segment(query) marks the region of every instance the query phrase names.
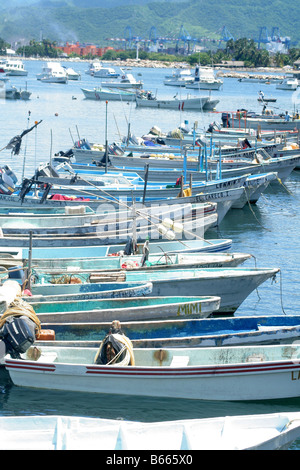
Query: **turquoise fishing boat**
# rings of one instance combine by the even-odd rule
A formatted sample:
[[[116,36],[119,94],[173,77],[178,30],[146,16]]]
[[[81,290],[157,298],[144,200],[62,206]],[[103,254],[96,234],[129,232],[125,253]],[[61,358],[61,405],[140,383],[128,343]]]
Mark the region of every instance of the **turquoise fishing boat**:
[[[172,254],[150,255],[144,259],[143,255],[128,255],[112,256],[97,258],[77,258],[71,259],[67,258],[41,259],[34,259],[32,265],[34,277],[42,277],[47,269],[47,279],[54,279],[64,274],[74,275],[80,277],[82,273],[84,279],[88,273],[113,272],[124,270],[133,270],[144,269],[148,271],[167,268],[174,269],[220,267],[236,267],[243,263],[251,258],[251,254],[239,253],[187,253],[183,254],[177,253]]]
[[[276,275],[280,270],[277,268],[249,268],[236,267],[230,268],[168,269],[169,268],[148,272],[147,270],[129,271],[117,273],[115,278],[120,282],[152,282],[152,291],[151,296],[155,297],[174,296],[185,296],[189,295],[196,296],[216,296],[221,297],[221,304],[218,313],[223,314],[232,314],[252,292],[268,279],[275,279]],[[33,285],[33,291],[45,295],[51,294],[55,295],[58,290],[62,293],[68,288],[74,288],[75,285],[79,289],[88,290],[95,280],[98,285],[105,285],[106,280],[111,282],[111,273],[104,273],[100,275],[95,274],[95,277],[87,272],[86,277],[81,284],[55,284],[53,279],[48,279],[46,270],[44,275],[37,280],[37,284]]]
[[[29,301],[35,312],[41,322],[56,322],[60,323],[71,322],[86,322],[113,321],[116,317],[121,321],[132,321],[158,319],[165,319],[183,317],[203,318],[218,310],[220,303],[220,297],[200,296],[179,296],[173,297],[167,296],[165,297],[144,297],[124,298],[72,301],[41,302],[41,303]]]
[[[208,240],[200,239],[195,240],[151,241],[149,247],[150,254],[160,254],[205,252],[206,253],[227,252],[231,249],[232,243],[232,239],[210,239]],[[124,253],[127,244],[118,244],[116,245],[102,245],[91,247],[86,246],[76,247],[48,247],[42,248],[34,247],[32,250],[32,259],[45,259],[66,258],[70,259],[81,258],[107,257]],[[28,247],[24,248],[18,247],[0,247],[0,257],[12,257],[17,260],[27,260],[29,256],[29,239],[28,241]],[[144,244],[140,243],[136,247],[136,254],[143,255]]]
[[[32,285],[30,288],[31,295],[24,295],[23,299],[32,302],[57,302],[62,300],[77,301],[84,301],[90,299],[115,298],[123,298],[147,295],[151,294],[152,290],[152,282],[131,282],[97,283],[93,284],[89,283],[72,284],[70,279],[66,279],[67,284],[50,284]]]

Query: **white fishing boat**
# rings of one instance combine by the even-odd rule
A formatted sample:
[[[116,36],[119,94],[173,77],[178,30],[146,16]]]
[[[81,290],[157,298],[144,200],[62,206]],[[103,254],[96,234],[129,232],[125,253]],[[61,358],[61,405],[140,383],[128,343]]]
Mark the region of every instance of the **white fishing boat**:
[[[60,65],[62,64],[55,62],[49,62],[42,68],[42,72],[39,74],[37,74],[37,79],[43,82],[48,83],[59,83],[66,84],[68,81],[68,77],[65,68]]]
[[[96,60],[90,64],[88,69],[86,73],[96,78],[116,78],[120,75],[111,67],[103,67],[103,66],[100,61]]]
[[[295,78],[284,78],[284,80],[276,85],[277,90],[278,89],[285,90],[289,90],[294,91],[298,88],[299,84],[298,80]]]
[[[190,69],[183,69],[179,68],[181,69],[175,69],[172,75],[169,75],[165,77],[164,81],[164,85],[185,87],[187,83],[192,83],[194,79]]]
[[[88,99],[104,101],[108,100],[109,101],[136,101],[136,96],[135,92],[131,92],[126,90],[97,87],[93,89],[81,89],[86,99]]]
[[[153,450],[177,451],[195,450],[286,450],[300,437],[300,412],[282,412],[268,414],[229,416],[223,417],[154,422],[150,423],[75,416],[51,415],[16,416],[6,416],[0,417],[0,450],[100,450],[104,451],[113,450]],[[117,459],[122,456],[116,455],[107,457],[107,463],[119,463]],[[180,456],[187,463],[191,462],[191,455]],[[169,455],[168,462],[177,461],[178,456]]]
[[[7,76],[26,76],[28,75],[28,71],[26,71],[23,63],[21,60],[11,59],[7,59],[4,64],[4,70]]]
[[[85,73],[89,75],[94,76],[95,73],[102,70],[103,66],[103,65],[99,60],[95,60],[89,64],[88,69]]]
[[[186,88],[196,89],[203,90],[219,90],[223,83],[221,79],[215,77],[213,67],[205,67],[196,65],[195,70],[195,74],[194,81],[186,84]]]
[[[70,80],[79,80],[81,79],[81,75],[80,73],[75,71],[73,68],[69,67],[64,67],[66,70],[67,76],[69,81]]]
[[[137,107],[149,107],[165,109],[176,109],[180,111],[191,110],[196,110],[201,111],[205,110],[205,105],[208,103],[209,99],[208,97],[192,97],[188,94],[185,98],[176,96],[172,99],[158,99],[150,92],[145,93],[137,94],[136,97],[136,103]]]
[[[247,131],[251,129],[260,129],[263,131],[281,131],[286,132],[295,130],[300,129],[300,118],[286,120],[284,115],[274,115],[260,114],[244,111],[234,113],[222,113],[223,127],[231,127],[236,130],[240,129],[244,131]]]
[[[122,70],[121,69],[122,75],[120,79],[111,81],[107,81],[101,82],[102,86],[110,88],[129,89],[139,89],[143,87],[143,82],[140,80],[136,80],[134,76],[130,73],[130,74],[126,73]],[[97,74],[93,75],[97,77]]]
[[[299,344],[285,345],[216,347],[210,348],[132,349],[127,341],[123,352],[125,356],[119,364],[115,357],[112,365],[102,360],[101,350],[94,348],[41,347],[36,350],[28,349],[21,359],[13,359],[9,356],[5,357],[5,366],[13,383],[18,386],[50,390],[61,390],[77,392],[172,398],[203,400],[240,401],[282,399],[300,397],[300,385],[299,376],[300,364],[299,360],[300,348]]]
[[[13,85],[10,84],[9,79],[6,80],[8,81],[0,81],[0,97],[4,99],[17,100],[29,100],[32,93],[27,90],[27,83],[25,89],[18,88]]]

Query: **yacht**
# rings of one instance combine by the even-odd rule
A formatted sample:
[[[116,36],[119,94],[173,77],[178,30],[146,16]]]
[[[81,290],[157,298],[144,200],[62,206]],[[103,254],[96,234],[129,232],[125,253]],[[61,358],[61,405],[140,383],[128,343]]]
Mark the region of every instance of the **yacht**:
[[[42,68],[42,72],[36,76],[38,80],[41,80],[42,82],[49,83],[67,83],[68,81],[68,77],[65,68],[64,68],[59,64],[61,63],[53,62],[49,62]]]
[[[219,90],[223,83],[222,80],[215,77],[213,67],[201,67],[198,65],[196,65],[195,70],[195,75],[194,79],[192,83],[187,83],[185,88],[189,88],[205,90]]]
[[[119,74],[118,72],[117,74],[113,68],[106,67],[103,67],[101,62],[97,60],[97,61],[92,62],[89,66],[89,68],[86,72],[86,73],[95,77],[102,78],[116,78],[120,75]]]
[[[290,90],[295,91],[297,88],[299,84],[297,79],[295,78],[285,78],[283,81],[276,86],[277,89],[288,90]]]
[[[115,69],[108,67],[101,67],[93,73],[93,76],[96,78],[115,78],[119,77],[119,73],[116,72]]]
[[[7,59],[3,65],[0,66],[3,67],[5,72],[7,76],[27,76],[28,72],[28,71],[25,70],[23,62],[20,60],[11,59]]]

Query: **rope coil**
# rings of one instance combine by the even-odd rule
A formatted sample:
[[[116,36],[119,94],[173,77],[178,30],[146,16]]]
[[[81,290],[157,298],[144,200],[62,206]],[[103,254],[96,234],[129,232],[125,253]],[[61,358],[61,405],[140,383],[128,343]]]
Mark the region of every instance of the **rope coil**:
[[[9,307],[3,314],[0,319],[0,329],[2,328],[6,321],[9,317],[15,317],[26,316],[35,323],[37,330],[38,335],[41,331],[41,324],[32,306],[25,301],[21,299],[17,299],[11,303]]]

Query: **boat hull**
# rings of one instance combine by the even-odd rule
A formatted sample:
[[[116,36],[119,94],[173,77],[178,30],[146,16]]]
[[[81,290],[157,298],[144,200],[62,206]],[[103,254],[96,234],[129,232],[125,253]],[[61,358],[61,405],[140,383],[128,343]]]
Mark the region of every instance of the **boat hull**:
[[[287,449],[300,436],[299,412],[251,415],[230,416],[214,418],[192,419],[149,423],[132,421],[55,415],[35,416],[8,416],[0,418],[0,450],[100,450],[104,451],[113,450],[162,450],[171,451],[196,450],[270,450]],[[165,462],[178,462],[180,457],[176,455],[165,455]],[[182,462],[191,463],[193,456],[181,454]],[[108,462],[119,463],[119,455],[108,457]],[[227,436],[230,431],[230,440]]]
[[[285,316],[287,315],[277,316],[268,315],[264,316],[247,316],[224,318],[220,317],[196,320],[188,319],[121,322],[122,330],[131,341],[135,348],[156,348],[183,347],[192,348],[217,347],[245,345],[276,344],[287,344],[300,339],[300,322],[296,315]],[[99,322],[91,324],[86,322],[62,323],[46,322],[41,324],[43,329],[51,329],[55,331],[55,341],[37,341],[36,345],[63,347],[98,347],[100,341],[102,341],[111,326],[111,322]]]
[[[197,296],[173,297],[165,296],[164,298],[148,297],[134,297],[134,299],[128,299],[96,300],[86,300],[83,302],[67,302],[63,300],[54,304],[47,302],[38,303],[30,301],[30,303],[41,322],[55,322],[59,323],[72,322],[84,322],[88,323],[99,322],[107,322],[116,318],[120,321],[139,321],[161,319],[170,319],[191,317],[192,318],[205,318],[213,312],[218,310],[220,303],[220,297],[201,297]]]
[[[217,296],[221,297],[221,304],[217,314],[233,314],[250,294],[263,283],[268,279],[273,278],[279,269],[256,270],[239,268],[221,268],[220,271],[212,269],[204,269],[195,271],[191,270],[178,270],[167,273],[166,271],[161,273],[157,272],[152,274],[141,271],[137,273],[127,271],[126,276],[127,281],[147,280],[153,283],[152,296],[161,296],[192,295],[204,295]]]
[[[151,100],[140,98],[137,95],[136,99],[136,103],[137,107],[148,107],[166,109],[177,109],[182,111],[185,110],[197,110],[202,111],[209,98],[190,98],[184,99],[162,100],[157,100],[155,99]]]
[[[134,355],[139,357],[140,365],[129,366],[107,365],[96,365],[92,363],[98,349],[88,348],[43,348],[44,353],[37,362],[26,359],[21,360],[5,357],[5,365],[15,385],[34,388],[92,393],[188,399],[199,400],[234,401],[264,400],[300,397],[300,384],[299,378],[300,366],[298,356],[299,348],[292,346],[259,346],[261,347],[249,346],[241,348],[244,352],[244,361],[235,361],[239,348],[214,348],[213,357],[218,357],[219,362],[200,365],[192,361],[197,354],[197,349],[145,350],[134,350]],[[266,359],[265,354],[270,355],[272,351],[265,348],[282,348],[284,352],[283,356]],[[143,363],[143,357],[151,358],[151,362]],[[200,350],[209,354],[210,348]],[[61,349],[68,352],[61,355]]]

